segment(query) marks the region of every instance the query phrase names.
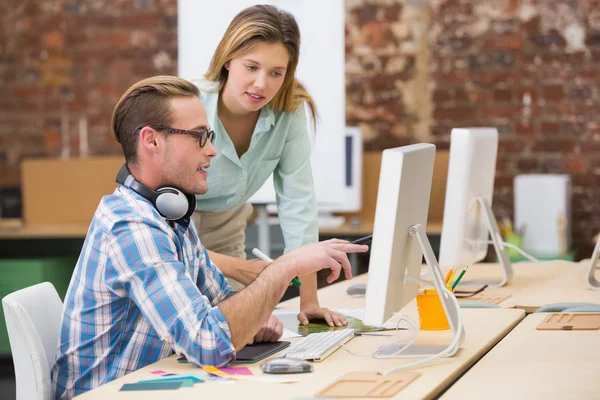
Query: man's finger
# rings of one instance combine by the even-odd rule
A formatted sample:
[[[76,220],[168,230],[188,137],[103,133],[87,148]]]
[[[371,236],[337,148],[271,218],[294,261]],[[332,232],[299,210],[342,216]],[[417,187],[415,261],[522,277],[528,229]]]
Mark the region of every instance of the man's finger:
[[[256,342],[262,342],[263,340],[264,335],[265,331],[265,327],[263,326],[258,332],[255,336],[254,339]]]
[[[342,251],[346,253],[358,253],[365,252],[369,250],[369,246],[365,245],[353,244],[347,242],[345,243],[333,243],[332,248],[334,248],[337,250]]]

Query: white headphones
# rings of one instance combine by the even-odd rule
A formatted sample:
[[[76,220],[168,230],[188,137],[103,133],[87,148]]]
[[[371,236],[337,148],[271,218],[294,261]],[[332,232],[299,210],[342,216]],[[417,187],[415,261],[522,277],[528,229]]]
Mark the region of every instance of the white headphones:
[[[126,163],[121,168],[116,178],[116,182],[126,187],[130,188],[151,202],[159,213],[168,220],[173,221],[179,221],[191,217],[196,207],[196,199],[194,195],[185,193],[178,189],[173,187],[163,187],[153,190],[144,185],[135,179],[129,170]]]

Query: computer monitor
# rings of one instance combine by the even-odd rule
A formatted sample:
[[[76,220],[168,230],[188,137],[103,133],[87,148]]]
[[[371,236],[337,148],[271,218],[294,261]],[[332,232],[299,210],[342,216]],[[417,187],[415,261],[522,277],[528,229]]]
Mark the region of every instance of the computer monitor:
[[[491,238],[502,268],[502,276],[499,280],[471,282],[479,284],[483,283],[495,286],[502,286],[510,280],[513,274],[511,265],[503,245],[503,240],[500,234],[496,220],[491,209],[494,184],[498,143],[498,131],[494,128],[454,128],[451,133],[448,175],[440,249],[440,265],[442,269],[461,268],[475,264],[485,258]]]
[[[442,304],[454,335],[464,336],[462,329],[458,332],[458,303],[450,298],[451,294],[446,290],[443,276],[425,233],[431,188],[435,151],[435,146],[431,144],[416,144],[408,146],[384,150],[382,156],[372,243],[371,248],[365,304],[365,317],[363,322],[367,325],[380,326],[403,308],[417,296],[423,255],[432,273],[433,284],[441,295]],[[411,351],[402,351],[412,357],[424,356],[440,352],[448,346],[430,346],[426,349],[412,344]],[[448,354],[454,354],[458,346]],[[459,345],[462,338],[458,338]]]
[[[593,290],[600,290],[600,283],[595,275],[598,270],[600,270],[599,260],[600,258],[600,235],[599,233],[597,240],[590,262],[588,269],[587,280],[588,287]]]

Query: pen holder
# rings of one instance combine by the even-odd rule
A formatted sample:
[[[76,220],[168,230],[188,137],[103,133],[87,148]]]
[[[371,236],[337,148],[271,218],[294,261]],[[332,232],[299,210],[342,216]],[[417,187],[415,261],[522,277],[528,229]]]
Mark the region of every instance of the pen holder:
[[[429,289],[422,293],[417,295],[416,298],[421,330],[446,330],[450,329],[448,321],[441,303],[437,290],[433,289]]]
[[[522,248],[523,236],[515,233],[505,234],[504,240],[507,242],[519,248]],[[519,257],[520,253],[512,248],[507,247],[506,250],[509,257]]]

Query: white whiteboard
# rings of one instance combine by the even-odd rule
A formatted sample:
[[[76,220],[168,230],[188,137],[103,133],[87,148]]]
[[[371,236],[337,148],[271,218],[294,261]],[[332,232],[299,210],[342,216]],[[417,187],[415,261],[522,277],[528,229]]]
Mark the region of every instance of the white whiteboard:
[[[344,15],[344,0],[266,0],[262,1],[242,0],[230,0],[219,2],[213,2],[201,0],[178,0],[178,76],[188,79],[197,79],[202,77],[207,70],[214,52],[227,27],[235,15],[244,8],[257,4],[271,4],[292,13],[298,22],[301,34],[301,42],[300,59],[296,76],[306,87],[315,100],[320,117],[317,126],[311,160],[318,204],[343,203],[344,177],[345,92]],[[249,201],[256,203],[275,203],[275,195],[271,177],[265,184]]]

